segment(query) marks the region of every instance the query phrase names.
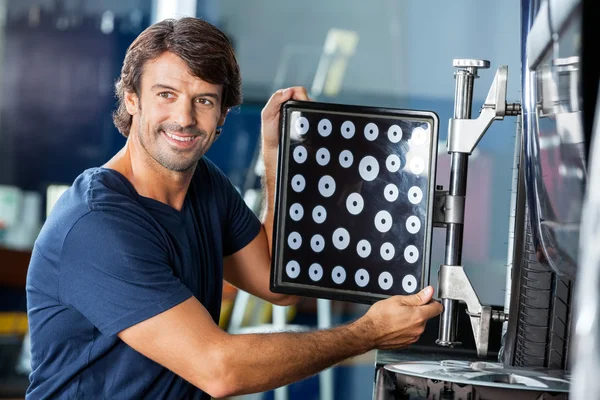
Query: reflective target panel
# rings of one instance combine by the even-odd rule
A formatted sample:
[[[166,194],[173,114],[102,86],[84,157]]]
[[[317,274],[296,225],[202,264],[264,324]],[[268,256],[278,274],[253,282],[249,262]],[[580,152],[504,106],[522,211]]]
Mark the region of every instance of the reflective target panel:
[[[433,203],[438,134],[438,116],[432,112],[343,105],[313,102],[288,101],[282,107],[281,130],[277,176],[271,290],[275,292],[364,303],[370,303],[392,295],[415,293],[428,283],[432,224],[430,209]]]

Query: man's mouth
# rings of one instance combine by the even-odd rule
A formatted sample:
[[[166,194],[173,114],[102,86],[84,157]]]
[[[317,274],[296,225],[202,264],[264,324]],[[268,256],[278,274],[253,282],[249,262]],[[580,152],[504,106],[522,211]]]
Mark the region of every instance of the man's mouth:
[[[174,140],[176,140],[182,142],[190,142],[199,136],[184,136],[168,132],[164,131],[165,135]]]

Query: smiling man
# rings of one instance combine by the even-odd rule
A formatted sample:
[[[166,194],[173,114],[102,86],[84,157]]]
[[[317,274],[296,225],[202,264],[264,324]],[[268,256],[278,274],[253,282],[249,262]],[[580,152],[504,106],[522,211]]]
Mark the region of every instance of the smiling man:
[[[289,99],[308,100],[305,89],[297,87],[275,92],[262,112],[262,149],[266,169],[265,190],[266,206],[262,222],[251,212],[228,178],[203,155],[217,138],[230,108],[241,103],[239,68],[231,44],[221,31],[198,18],[160,21],[147,29],[129,46],[116,90],[120,105],[114,115],[115,126],[128,138],[124,148],[103,166],[84,171],[56,204],[35,244],[28,273],[27,293],[32,352],[32,371],[27,398],[97,398],[202,399],[269,390],[309,376],[344,359],[377,348],[401,348],[417,341],[428,319],[442,312],[440,303],[430,301],[433,291],[429,288],[414,296],[389,298],[374,304],[364,316],[345,326],[316,332],[231,335],[218,328],[223,279],[242,289],[281,306],[295,303],[295,297],[271,293],[269,287],[276,160],[280,105]]]

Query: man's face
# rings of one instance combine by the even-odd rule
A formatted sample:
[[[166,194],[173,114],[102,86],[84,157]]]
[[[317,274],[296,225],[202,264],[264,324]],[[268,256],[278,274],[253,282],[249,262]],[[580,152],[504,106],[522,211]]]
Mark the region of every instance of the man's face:
[[[217,126],[224,122],[226,112],[221,110],[222,85],[211,84],[191,75],[185,62],[173,53],[166,52],[153,61],[147,62],[142,73],[140,97],[130,93],[125,94],[127,109],[137,123],[137,129],[135,123],[130,134],[153,159],[170,171],[183,172],[191,169],[206,152],[215,139]]]

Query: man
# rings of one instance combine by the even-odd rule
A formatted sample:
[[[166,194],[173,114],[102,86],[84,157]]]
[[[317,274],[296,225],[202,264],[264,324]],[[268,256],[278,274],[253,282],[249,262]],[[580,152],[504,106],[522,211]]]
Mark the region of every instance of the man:
[[[159,22],[143,32],[128,49],[116,88],[120,106],[114,116],[116,126],[127,138],[126,146],[102,167],[84,171],[54,207],[35,245],[28,275],[27,291],[32,351],[32,370],[27,398],[187,398],[202,399],[269,390],[305,378],[344,359],[377,348],[400,348],[417,341],[427,320],[441,312],[441,304],[430,301],[433,290],[429,288],[411,297],[396,296],[374,304],[365,315],[347,326],[317,332],[230,335],[217,326],[220,311],[222,280],[278,305],[294,304],[298,298],[269,292],[269,282],[276,158],[280,104],[290,99],[308,100],[305,89],[296,87],[275,92],[262,111],[262,144],[266,174],[265,185],[267,204],[262,226],[226,177],[204,155],[219,134],[229,109],[241,102],[239,69],[229,41],[218,29],[199,19],[188,18]]]

